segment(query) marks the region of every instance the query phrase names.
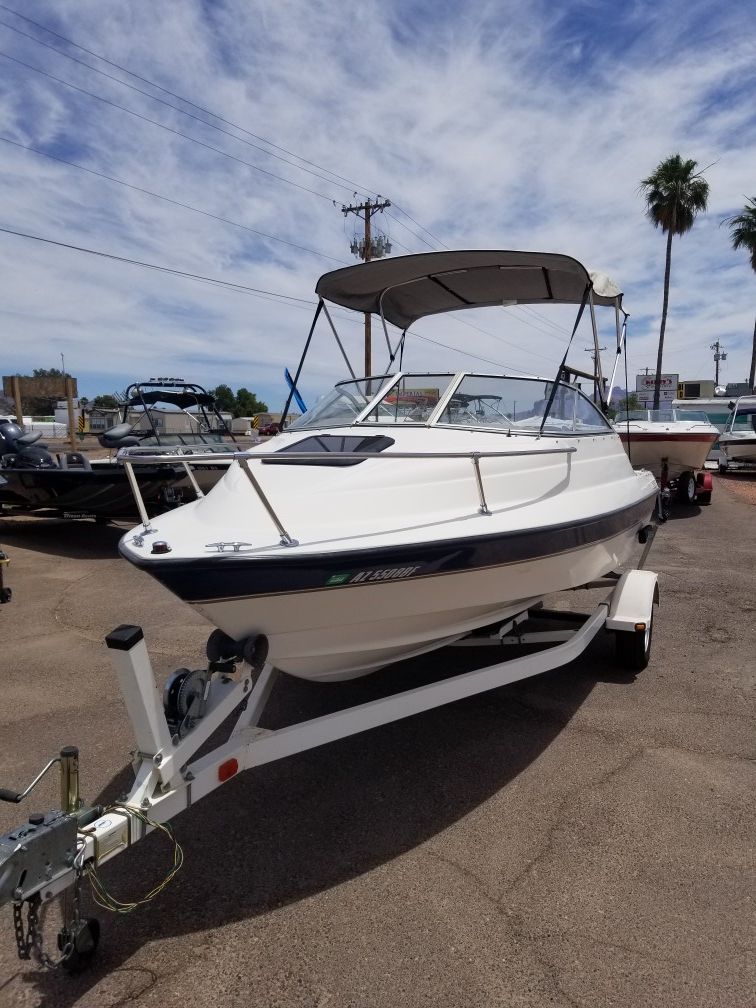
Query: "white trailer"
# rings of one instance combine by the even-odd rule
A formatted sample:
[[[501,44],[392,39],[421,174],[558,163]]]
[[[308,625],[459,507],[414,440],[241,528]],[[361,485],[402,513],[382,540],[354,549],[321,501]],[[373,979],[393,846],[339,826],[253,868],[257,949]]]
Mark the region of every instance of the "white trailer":
[[[243,771],[449,703],[556,669],[578,657],[601,630],[615,634],[617,662],[624,668],[639,671],[647,666],[651,647],[654,607],[658,600],[657,574],[637,568],[587,586],[609,588],[609,595],[589,614],[534,609],[460,640],[456,646],[489,647],[497,654],[493,664],[276,730],[264,729],[259,725],[278,673],[266,659],[266,641],[258,637],[235,643],[219,630],[208,637],[206,668],[177,670],[159,694],[141,627],[120,625],[106,639],[135,738],[134,784],[126,800],[104,808],[85,805],[79,797],[78,748],[65,747],[23,792],[0,789],[0,799],[20,803],[54,765],[61,769],[61,808],[34,817],[0,838],[0,904],[13,903],[15,938],[19,956],[49,966],[62,964],[72,972],[81,969],[97,950],[99,922],[81,917],[79,895],[85,876],[91,881],[96,901],[110,909],[124,909],[106,892],[97,874],[99,867],[140,841],[151,829],[164,829],[175,843],[166,823]],[[43,951],[39,907],[62,893],[64,925],[58,937],[58,961]],[[225,740],[199,757],[198,752],[234,711],[237,717]],[[640,565],[645,561],[657,528],[646,525],[638,539],[646,544]],[[539,651],[502,660],[508,648],[538,644]],[[173,864],[165,882],[181,867],[180,848],[175,844]],[[153,898],[160,886],[128,909]]]

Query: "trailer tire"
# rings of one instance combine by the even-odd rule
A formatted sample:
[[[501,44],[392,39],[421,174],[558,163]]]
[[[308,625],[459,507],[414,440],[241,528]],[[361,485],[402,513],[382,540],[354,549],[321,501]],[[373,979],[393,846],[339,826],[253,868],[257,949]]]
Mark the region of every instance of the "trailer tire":
[[[652,634],[653,630],[653,614],[645,631],[615,631],[615,654],[618,665],[624,669],[635,671],[643,671],[647,666],[650,659]]]
[[[686,471],[678,479],[678,488],[677,493],[679,501],[690,506],[695,502],[696,496],[696,483],[695,478],[692,472]]]

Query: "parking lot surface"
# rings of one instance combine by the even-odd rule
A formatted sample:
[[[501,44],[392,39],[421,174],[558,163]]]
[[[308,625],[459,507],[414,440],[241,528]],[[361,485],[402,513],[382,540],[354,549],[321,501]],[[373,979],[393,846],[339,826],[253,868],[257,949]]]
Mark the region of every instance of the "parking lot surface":
[[[603,634],[571,666],[256,769],[232,781],[173,821],[186,858],[181,873],[153,903],[127,917],[96,910],[103,927],[100,953],[90,971],[76,978],[40,970],[16,959],[10,911],[0,912],[0,1005],[34,1008],[215,1005],[308,1008],[435,1006],[742,1008],[754,1004],[754,675],[756,668],[756,508],[717,477],[712,506],[677,508],[657,536],[647,567],[659,572],[661,595],[650,667],[635,677],[615,669],[612,642]],[[121,528],[35,519],[0,520],[0,542],[12,560],[7,575],[14,601],[0,608],[0,786],[24,786],[63,744],[80,746],[83,795],[90,801],[113,800],[130,786],[130,730],[103,638],[117,623],[141,624],[160,679],[179,666],[199,667],[209,629],[201,618],[115,555]],[[354,683],[323,687],[282,677],[271,702],[270,724],[290,723],[486,661],[472,649],[447,649]],[[166,873],[171,857],[166,841],[154,834],[102,870],[107,884],[122,900],[140,896]],[[23,806],[0,805],[0,832],[58,800],[53,777]],[[570,605],[590,605],[596,593],[571,593]]]

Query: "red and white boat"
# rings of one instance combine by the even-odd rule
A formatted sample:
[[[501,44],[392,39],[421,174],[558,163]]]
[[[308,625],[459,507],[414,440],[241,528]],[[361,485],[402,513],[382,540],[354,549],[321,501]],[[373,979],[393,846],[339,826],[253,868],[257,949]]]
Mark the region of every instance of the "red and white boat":
[[[642,409],[619,413],[613,424],[634,467],[651,470],[663,488],[670,486],[685,503],[710,503],[712,486],[710,474],[703,472],[704,463],[714,443],[719,437],[719,431],[708,419],[704,412],[670,408],[656,410]]]

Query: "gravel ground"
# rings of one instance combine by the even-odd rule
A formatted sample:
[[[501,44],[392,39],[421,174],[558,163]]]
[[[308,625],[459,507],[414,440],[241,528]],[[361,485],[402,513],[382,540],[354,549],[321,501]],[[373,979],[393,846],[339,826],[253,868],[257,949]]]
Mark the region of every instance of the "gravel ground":
[[[731,493],[751,504],[756,504],[756,472],[743,471],[738,473],[730,472],[714,475],[714,482],[715,488],[720,487],[726,491]]]

